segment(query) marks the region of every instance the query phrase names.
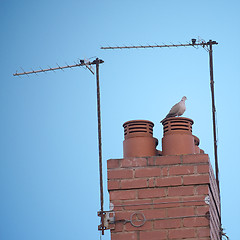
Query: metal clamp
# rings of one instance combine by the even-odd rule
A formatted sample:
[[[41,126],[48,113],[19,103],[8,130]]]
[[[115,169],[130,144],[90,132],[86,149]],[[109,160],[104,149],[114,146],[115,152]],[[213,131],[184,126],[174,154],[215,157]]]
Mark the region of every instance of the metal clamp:
[[[114,225],[113,225],[115,222],[115,212],[113,211],[105,211],[101,212],[102,211],[98,212],[98,216],[101,217],[103,216],[103,222],[102,224],[98,226],[98,230],[101,230],[114,229]]]

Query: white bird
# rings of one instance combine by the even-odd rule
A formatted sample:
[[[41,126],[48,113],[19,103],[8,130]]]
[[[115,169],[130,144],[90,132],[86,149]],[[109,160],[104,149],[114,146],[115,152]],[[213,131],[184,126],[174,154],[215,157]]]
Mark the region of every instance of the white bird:
[[[161,123],[167,118],[178,116],[180,116],[185,112],[186,108],[185,104],[185,100],[187,100],[187,97],[185,96],[183,97],[182,97],[181,101],[174,105],[166,116],[161,122]]]

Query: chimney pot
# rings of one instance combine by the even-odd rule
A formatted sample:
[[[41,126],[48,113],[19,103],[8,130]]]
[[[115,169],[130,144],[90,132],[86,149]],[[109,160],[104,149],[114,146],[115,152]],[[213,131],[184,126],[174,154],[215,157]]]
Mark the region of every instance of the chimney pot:
[[[131,157],[141,157],[152,156],[156,156],[157,154],[156,146],[158,145],[158,140],[155,138],[153,138],[153,128],[154,124],[150,121],[146,120],[131,120],[133,121],[128,121],[123,124],[124,130],[124,136],[125,140],[123,142],[123,152],[124,158]]]
[[[163,125],[164,135],[162,139],[162,154],[165,155],[175,155],[188,154],[192,154],[196,153],[196,150],[194,141],[194,137],[192,134],[192,127],[193,123],[194,123],[192,119],[181,117],[173,117],[165,119],[162,123]]]

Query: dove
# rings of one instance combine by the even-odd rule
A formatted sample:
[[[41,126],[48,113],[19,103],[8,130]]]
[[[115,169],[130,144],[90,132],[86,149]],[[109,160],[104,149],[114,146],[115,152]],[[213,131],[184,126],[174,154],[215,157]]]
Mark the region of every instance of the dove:
[[[185,96],[183,97],[182,97],[181,101],[174,105],[166,116],[161,122],[161,123],[167,118],[178,116],[180,116],[185,112],[186,108],[185,104],[185,100],[187,100],[187,97]]]

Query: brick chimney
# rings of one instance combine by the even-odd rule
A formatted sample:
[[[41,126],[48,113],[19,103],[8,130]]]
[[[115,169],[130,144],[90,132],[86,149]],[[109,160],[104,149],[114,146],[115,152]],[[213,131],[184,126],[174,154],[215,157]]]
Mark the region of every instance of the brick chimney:
[[[112,217],[108,226],[111,230],[111,240],[138,240],[181,239],[208,239],[217,240],[221,239],[220,234],[220,203],[218,191],[215,179],[208,155],[203,153],[199,148],[199,139],[192,135],[192,127],[193,123],[192,119],[176,117],[167,119],[163,122],[164,134],[162,141],[162,151],[155,150],[158,142],[157,139],[153,138],[153,123],[144,120],[132,121],[127,122],[123,125],[125,137],[124,144],[124,159],[111,159],[107,161],[108,175],[108,189],[110,196],[111,210],[109,213]]]

